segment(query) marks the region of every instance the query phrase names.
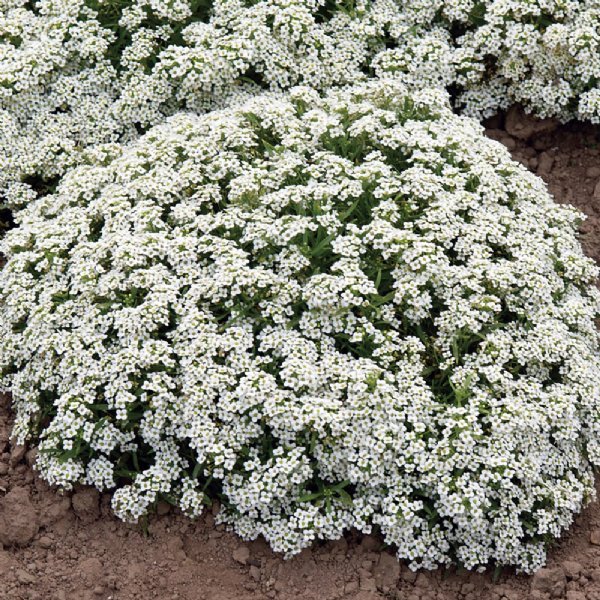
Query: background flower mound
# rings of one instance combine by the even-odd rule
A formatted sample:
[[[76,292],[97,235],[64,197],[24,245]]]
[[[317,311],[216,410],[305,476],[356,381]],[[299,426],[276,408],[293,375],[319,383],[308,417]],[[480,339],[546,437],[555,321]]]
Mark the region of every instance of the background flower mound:
[[[540,181],[517,164],[472,121],[452,114],[443,91],[423,91],[409,96],[399,82],[379,81],[322,96],[307,88],[294,88],[289,95],[262,95],[236,107],[202,116],[178,115],[122,149],[120,156],[69,171],[54,194],[32,202],[0,246],[9,259],[0,276],[0,359],[5,387],[13,391],[18,437],[41,436],[39,467],[48,481],[65,486],[83,480],[101,489],[116,488],[112,503],[119,517],[135,520],[162,495],[193,516],[215,494],[223,501],[221,517],[246,538],[264,534],[274,548],[292,554],[318,538],[336,538],[351,526],[367,532],[374,526],[416,567],[456,561],[473,568],[493,560],[531,570],[543,563],[546,542],[561,532],[593,492],[592,466],[600,463],[598,402],[600,377],[595,319],[599,302],[593,262],[583,256],[575,235],[578,212],[554,204]]]

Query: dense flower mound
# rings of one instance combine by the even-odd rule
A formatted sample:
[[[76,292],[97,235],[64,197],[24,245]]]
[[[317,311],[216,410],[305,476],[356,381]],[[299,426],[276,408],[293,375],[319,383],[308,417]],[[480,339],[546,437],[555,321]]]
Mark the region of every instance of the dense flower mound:
[[[3,159],[0,174],[0,191],[6,204],[19,207],[32,199],[38,191],[47,192],[69,167],[88,162],[88,150],[120,142],[129,140],[181,109],[201,113],[264,89],[283,90],[302,83],[319,89],[363,80],[369,73],[391,70],[405,81],[427,85],[450,84],[453,65],[441,66],[451,52],[449,34],[440,27],[407,22],[401,6],[393,0],[358,2],[348,0],[111,0],[0,0],[0,155]],[[371,70],[371,60],[388,46],[397,49],[392,66],[386,53]]]
[[[460,92],[456,103],[468,113],[479,117],[488,116],[517,102],[540,117],[557,117],[564,121],[574,118],[600,123],[600,3],[596,0],[488,0],[484,1],[464,0],[440,0],[425,5],[440,4],[437,14],[441,17],[443,26],[457,32],[453,62],[456,69],[456,84]],[[427,6],[421,22],[426,23],[431,19],[431,6]],[[420,3],[407,2],[419,13]]]
[[[113,152],[112,144],[129,141],[181,109],[201,114],[266,89],[284,91],[295,85],[308,85],[318,89],[358,82],[370,77],[395,77],[408,85],[420,87],[438,86],[453,89],[455,105],[471,116],[485,117],[518,101],[537,115],[600,121],[600,3],[571,0],[136,0],[0,0],[0,195],[5,205],[22,206],[38,194],[52,191],[65,170],[89,161],[89,151]]]
[[[121,115],[116,106],[125,82],[137,71],[150,68],[161,45],[178,40],[185,24],[208,16],[202,1],[194,0],[179,0],[172,2],[146,0],[0,0],[0,155],[3,159],[0,186],[9,204],[20,204],[32,198],[31,188],[22,185],[23,180],[43,188],[36,179],[49,180],[64,173],[66,169],[85,160],[85,149],[102,144],[137,136],[139,125],[157,112],[151,108],[136,115]],[[144,90],[140,86],[137,93],[143,96]],[[147,97],[139,97],[139,103],[146,101]]]
[[[335,539],[351,526],[368,533],[374,525],[415,568],[456,561],[473,568],[494,561],[530,570],[542,565],[547,541],[559,535],[593,493],[593,465],[600,464],[600,368],[595,320],[600,301],[593,262],[583,256],[575,234],[579,213],[553,203],[542,182],[518,164],[473,121],[453,114],[443,91],[408,92],[397,80],[379,80],[324,95],[302,86],[286,94],[267,94],[203,116],[178,114],[111,156],[69,171],[53,194],[35,200],[18,215],[20,227],[9,232],[0,247],[8,262],[0,274],[0,363],[3,386],[13,393],[18,439],[40,438],[38,467],[47,481],[67,488],[79,481],[114,490],[113,508],[122,519],[135,520],[162,496],[193,516],[215,495],[222,501],[221,518],[247,539],[263,534],[275,549],[292,555],[318,538]]]

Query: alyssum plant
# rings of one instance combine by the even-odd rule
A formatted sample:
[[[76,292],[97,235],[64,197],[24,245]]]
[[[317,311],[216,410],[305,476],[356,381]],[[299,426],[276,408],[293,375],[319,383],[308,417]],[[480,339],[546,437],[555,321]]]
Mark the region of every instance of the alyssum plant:
[[[395,80],[378,80],[322,95],[304,86],[285,94],[267,94],[203,116],[179,113],[132,142],[66,173],[54,193],[33,201],[17,215],[19,224],[0,244],[8,262],[0,273],[0,360],[3,387],[13,393],[18,439],[39,439],[38,467],[47,481],[67,488],[78,481],[114,491],[112,504],[119,517],[134,521],[162,496],[194,516],[214,494],[223,502],[220,517],[246,539],[263,534],[274,549],[293,555],[316,538],[335,539],[351,526],[367,533],[375,526],[413,567],[459,562],[472,569],[494,561],[530,571],[544,563],[546,543],[566,528],[593,492],[593,466],[600,464],[599,430],[600,367],[596,326],[600,297],[593,284],[597,267],[583,255],[575,234],[579,212],[553,203],[542,182],[518,164],[473,121],[452,114],[444,91],[409,91]]]
[[[539,116],[600,121],[600,5],[599,1],[555,0],[0,0],[0,203],[15,207],[53,189],[66,170],[89,161],[89,151],[111,152],[115,143],[127,142],[181,109],[198,113],[225,106],[266,89],[284,91],[297,84],[319,89],[358,82],[374,76],[394,77],[408,85],[419,87],[439,86],[453,89],[455,107],[479,119],[518,102]]]
[[[446,32],[439,26],[432,32],[413,22],[406,24],[403,7],[394,0],[367,2],[314,0],[51,0],[0,0],[0,199],[9,206],[22,206],[40,192],[46,193],[69,168],[87,162],[89,149],[103,147],[106,153],[116,143],[130,140],[181,109],[202,113],[267,89],[284,90],[302,83],[318,88],[357,82],[371,74],[370,63],[381,49],[401,44],[404,64],[394,61],[394,74],[404,80],[437,85],[451,82],[452,65],[441,66],[450,54]]]
[[[451,32],[452,57],[443,59],[454,66],[453,84],[457,92],[456,105],[467,113],[478,117],[489,116],[518,102],[531,112],[541,117],[555,117],[563,121],[578,119],[600,124],[600,3],[596,0],[437,0],[423,2],[405,1],[405,8],[414,21],[427,28],[433,26]]]

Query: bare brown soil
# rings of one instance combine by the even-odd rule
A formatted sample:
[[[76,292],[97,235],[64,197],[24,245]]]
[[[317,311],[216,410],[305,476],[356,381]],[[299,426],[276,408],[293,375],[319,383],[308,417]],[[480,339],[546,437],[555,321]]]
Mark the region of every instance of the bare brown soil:
[[[122,524],[111,515],[108,496],[100,496],[91,488],[64,495],[47,487],[31,470],[36,451],[11,445],[9,399],[0,396],[0,600],[267,600],[330,600],[337,599],[374,600],[386,598],[401,600],[510,600],[564,598],[568,600],[600,600],[600,503],[591,504],[550,554],[548,567],[530,578],[506,569],[495,582],[491,572],[480,574],[452,570],[414,573],[398,562],[377,538],[351,535],[337,542],[318,545],[287,562],[271,552],[263,541],[245,543],[213,522],[217,507],[196,522],[172,513],[167,505],[159,506],[158,514],[150,517],[147,527]],[[582,228],[582,242],[587,253],[600,262],[600,129],[578,124],[558,127],[556,123],[533,121],[515,109],[488,122],[488,135],[503,142],[516,158],[543,177],[558,201],[577,205],[588,217]]]

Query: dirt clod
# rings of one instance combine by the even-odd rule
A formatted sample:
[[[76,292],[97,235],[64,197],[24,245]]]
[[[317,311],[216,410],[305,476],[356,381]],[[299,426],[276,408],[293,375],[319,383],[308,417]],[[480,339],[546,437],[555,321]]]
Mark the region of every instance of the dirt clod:
[[[566,588],[566,576],[562,567],[555,567],[553,568],[545,568],[538,570],[533,577],[531,584],[532,591],[537,591],[548,594],[552,597],[557,598],[561,597],[564,593]]]
[[[376,583],[374,578],[372,577],[370,572],[360,568],[359,573],[359,586],[360,590],[367,591],[376,591]]]
[[[374,551],[380,548],[381,542],[375,537],[371,535],[365,535],[360,545],[362,550],[367,552],[370,551]]]
[[[35,462],[37,458],[38,452],[36,448],[33,448],[26,452],[25,457],[26,462],[30,467],[34,466]]]
[[[25,456],[26,452],[26,446],[22,445],[13,445],[11,449],[10,456],[10,466],[14,467],[22,461]]]
[[[583,570],[583,566],[579,562],[573,561],[564,561],[562,565],[565,572],[566,577],[569,579],[577,579]]]
[[[554,163],[554,157],[547,152],[542,152],[539,157],[537,167],[537,174],[542,175],[549,174],[552,170]]]
[[[99,492],[93,488],[85,488],[73,493],[72,500],[73,509],[78,518],[85,523],[91,523],[100,517]]]
[[[52,547],[52,541],[49,537],[45,536],[42,536],[38,541],[39,546],[44,549],[48,549]]]
[[[86,581],[89,584],[97,584],[102,577],[104,569],[101,561],[95,557],[88,557],[79,561],[78,566],[78,571]]]
[[[401,568],[401,579],[405,582],[411,584],[415,582],[417,577],[417,573],[413,571],[408,568],[404,567],[405,568]]]
[[[586,170],[585,174],[587,178],[590,178],[595,179],[600,178],[600,166],[591,166],[586,169]]]
[[[36,577],[27,571],[23,569],[18,569],[16,572],[17,579],[20,583],[28,585],[32,584],[36,582]]]
[[[502,144],[506,146],[508,150],[513,150],[517,147],[517,143],[516,142],[512,137],[508,135],[503,135],[500,140]]]
[[[157,504],[156,511],[159,516],[163,516],[169,513],[171,509],[171,506],[166,502],[161,501]]]
[[[521,140],[528,140],[534,135],[539,135],[552,132],[556,130],[559,124],[555,119],[538,119],[528,114],[519,106],[515,105],[508,111],[505,121],[505,127],[507,132],[512,136]]]
[[[381,590],[386,590],[395,587],[400,575],[400,564],[395,555],[389,554],[384,552],[380,555],[379,560],[373,569],[373,574],[377,587]]]
[[[8,493],[0,503],[0,542],[5,546],[26,546],[31,542],[37,533],[39,528],[37,513],[30,500],[29,493],[26,488],[19,487],[15,487]]]
[[[248,547],[244,545],[237,547],[233,552],[232,556],[235,561],[243,565],[246,565],[248,560],[250,557],[250,553]]]

